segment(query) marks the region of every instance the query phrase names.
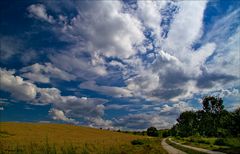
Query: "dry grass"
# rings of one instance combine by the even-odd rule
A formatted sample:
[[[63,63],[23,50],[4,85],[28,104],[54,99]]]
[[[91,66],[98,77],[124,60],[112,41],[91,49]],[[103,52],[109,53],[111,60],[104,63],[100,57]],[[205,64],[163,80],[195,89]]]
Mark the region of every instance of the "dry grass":
[[[146,137],[133,135],[110,131],[78,126],[62,124],[52,124],[30,123],[26,123],[0,122],[0,143],[1,148],[0,153],[39,153],[59,153],[136,153],[133,151],[139,151],[144,150],[144,146],[140,147],[135,146],[131,145],[131,141],[137,139],[146,139]]]

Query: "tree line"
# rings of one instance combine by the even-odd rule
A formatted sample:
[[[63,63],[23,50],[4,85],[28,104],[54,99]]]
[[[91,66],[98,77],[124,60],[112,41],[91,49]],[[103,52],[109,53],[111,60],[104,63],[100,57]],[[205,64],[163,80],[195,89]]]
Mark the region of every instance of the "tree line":
[[[240,108],[239,108],[232,112],[230,112],[224,109],[223,100],[222,98],[211,96],[207,96],[203,98],[202,103],[203,107],[202,110],[194,111],[188,111],[181,113],[179,117],[177,119],[177,124],[176,124],[169,130],[168,135],[175,136],[187,137],[190,136],[197,135],[209,137],[220,137],[233,136],[235,137],[240,136]]]

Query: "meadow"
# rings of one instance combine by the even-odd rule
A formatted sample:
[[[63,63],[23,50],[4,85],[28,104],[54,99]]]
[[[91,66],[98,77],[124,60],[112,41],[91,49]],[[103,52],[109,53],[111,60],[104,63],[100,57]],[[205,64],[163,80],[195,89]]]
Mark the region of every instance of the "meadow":
[[[55,154],[59,153],[66,154],[79,154],[86,154],[91,153],[95,154],[100,154],[135,153],[141,154],[148,153],[166,153],[161,146],[161,138],[151,138],[143,136],[128,134],[119,132],[115,132],[107,130],[103,130],[80,126],[69,125],[65,124],[53,124],[31,123],[0,122],[0,153],[24,153],[30,154],[37,153]]]

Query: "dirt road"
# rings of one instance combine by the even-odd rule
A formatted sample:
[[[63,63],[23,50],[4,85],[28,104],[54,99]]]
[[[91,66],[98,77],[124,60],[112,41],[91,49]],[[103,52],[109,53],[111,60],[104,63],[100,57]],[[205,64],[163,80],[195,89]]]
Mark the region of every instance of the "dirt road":
[[[197,151],[198,151],[210,154],[224,154],[226,153],[215,151],[213,151],[201,148],[194,147],[186,145],[181,144],[171,140],[170,138],[169,141],[181,146],[187,148]]]
[[[161,144],[164,149],[170,154],[186,154],[186,153],[171,146],[166,143],[166,138],[162,140]]]

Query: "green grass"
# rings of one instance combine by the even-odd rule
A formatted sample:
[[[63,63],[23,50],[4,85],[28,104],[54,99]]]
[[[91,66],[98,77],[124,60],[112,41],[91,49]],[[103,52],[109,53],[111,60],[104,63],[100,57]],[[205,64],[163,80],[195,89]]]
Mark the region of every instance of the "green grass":
[[[194,136],[190,137],[184,137],[186,138],[176,137],[172,139],[182,144],[184,144],[192,146],[206,149],[215,151],[219,151],[227,153],[236,154],[238,154],[240,150],[240,138],[236,138],[231,137],[225,138],[220,138],[210,137],[212,138],[203,137],[197,136],[199,137]]]
[[[197,151],[192,149],[187,148],[176,144],[169,141],[169,139],[166,140],[167,144],[168,144],[176,148],[177,149],[178,149],[185,152],[189,154],[205,154],[207,153]]]

